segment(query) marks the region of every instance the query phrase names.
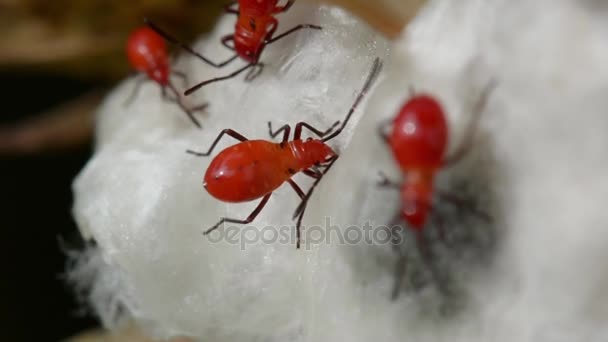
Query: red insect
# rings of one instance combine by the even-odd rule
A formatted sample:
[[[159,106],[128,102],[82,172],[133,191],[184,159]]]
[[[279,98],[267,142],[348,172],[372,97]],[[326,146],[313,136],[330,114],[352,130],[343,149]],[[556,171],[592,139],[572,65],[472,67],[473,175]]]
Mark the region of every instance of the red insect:
[[[383,139],[390,146],[393,156],[404,175],[404,179],[401,184],[387,179],[384,175],[379,185],[393,187],[399,189],[402,203],[399,217],[394,222],[404,220],[417,236],[421,253],[428,254],[422,233],[432,209],[433,195],[462,207],[467,202],[454,195],[438,191],[434,187],[434,179],[437,173],[444,168],[454,164],[464,156],[472,143],[473,134],[489,93],[493,87],[493,83],[484,90],[473,110],[473,117],[468,128],[465,139],[453,155],[446,157],[445,153],[449,136],[445,113],[440,103],[432,96],[425,94],[415,94],[405,103],[398,114],[392,121],[392,127],[387,134],[385,124],[381,125],[380,132]],[[397,266],[397,278],[398,282],[393,292],[393,298],[397,297],[401,279],[404,272],[404,262],[403,255]],[[477,212],[481,216],[487,215]]]
[[[139,72],[146,75],[148,79],[157,83],[161,88],[163,98],[176,102],[180,108],[184,111],[195,125],[200,128],[201,126],[197,119],[194,117],[193,112],[202,110],[206,108],[207,104],[202,105],[194,108],[188,108],[182,101],[179,93],[170,80],[170,75],[172,74],[181,78],[186,82],[186,75],[182,72],[170,70],[169,59],[165,42],[155,31],[147,27],[141,27],[132,32],[128,39],[126,48],[127,56],[132,67]],[[141,85],[147,78],[139,78],[132,94],[127,100],[125,104],[130,103],[136,95]],[[166,90],[168,88],[176,98],[169,97]]]
[[[238,9],[231,8],[237,1],[225,7],[226,12],[238,15],[234,33],[224,36],[221,40],[222,44],[229,49],[235,51],[235,55],[224,62],[215,63],[181,42],[150,21],[146,20],[148,25],[159,34],[172,43],[177,45],[213,67],[221,68],[227,65],[239,57],[249,64],[226,76],[218,77],[201,82],[185,91],[186,96],[208,84],[232,78],[249,69],[248,73],[245,78],[248,82],[260,74],[264,66],[259,60],[265,47],[295,32],[305,28],[321,30],[320,26],[308,24],[298,25],[277,36],[273,36],[278,26],[278,19],[274,16],[286,11],[294,4],[295,0],[289,0],[283,5],[279,5],[279,0],[238,0]]]
[[[286,124],[273,133],[270,122],[268,124],[270,137],[274,138],[282,133],[283,137],[280,143],[264,140],[249,140],[232,129],[224,129],[215,140],[207,152],[203,153],[191,151],[186,152],[199,156],[208,157],[224,135],[228,135],[240,141],[240,142],[223,150],[211,162],[204,177],[204,187],[214,197],[225,202],[246,202],[263,198],[250,215],[244,220],[223,217],[203,234],[208,234],[225,222],[244,224],[251,223],[261,211],[274,191],[287,181],[302,200],[293,217],[299,217],[296,227],[297,235],[297,248],[300,248],[300,227],[307,201],[315,187],[337,159],[339,155],[326,143],[340,134],[381,70],[382,62],[377,58],[364,85],[339,128],[333,131],[341,122],[336,122],[327,131],[321,131],[304,122],[296,123],[293,140],[289,141],[291,127]],[[291,178],[300,172],[316,180],[306,195]],[[319,137],[303,140],[301,137],[303,127]]]

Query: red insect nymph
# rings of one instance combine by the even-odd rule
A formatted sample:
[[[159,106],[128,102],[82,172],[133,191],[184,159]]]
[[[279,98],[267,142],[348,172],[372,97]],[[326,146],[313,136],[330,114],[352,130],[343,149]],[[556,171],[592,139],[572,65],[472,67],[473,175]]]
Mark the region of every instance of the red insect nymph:
[[[128,59],[132,67],[139,72],[145,74],[149,80],[156,82],[161,88],[163,98],[173,101],[181,108],[195,125],[200,128],[200,124],[193,114],[194,111],[200,111],[206,109],[207,103],[193,108],[188,108],[182,101],[180,94],[170,80],[170,75],[172,74],[181,78],[185,81],[187,76],[184,73],[176,71],[171,71],[167,49],[164,39],[152,29],[148,27],[141,27],[132,32],[127,41],[126,50]],[[126,101],[127,104],[133,100],[145,78],[139,78],[132,94]],[[167,88],[173,93],[174,97],[172,98],[167,95]]]
[[[226,7],[226,12],[237,15],[234,33],[225,36],[220,40],[224,46],[236,53],[232,58],[220,63],[216,63],[195,51],[155,25],[147,19],[148,26],[171,42],[178,45],[182,48],[211,66],[221,68],[240,57],[249,64],[226,76],[218,77],[201,82],[185,91],[186,96],[208,84],[232,78],[249,69],[245,79],[250,81],[260,74],[264,66],[259,60],[265,47],[295,32],[305,28],[320,30],[320,26],[308,24],[298,25],[276,36],[274,35],[279,23],[276,15],[286,11],[294,4],[295,0],[287,0],[284,5],[279,5],[279,0],[238,0],[238,9],[232,8],[236,1]]]
[[[402,214],[403,218],[415,229],[421,229],[424,225],[431,206],[434,175],[443,165],[448,135],[447,125],[444,112],[437,100],[427,95],[415,95],[406,102],[393,122],[393,127],[388,139],[393,155],[405,176],[401,189],[401,194],[403,203]]]
[[[266,204],[273,192],[287,181],[302,200],[294,215],[298,220],[296,225],[297,239],[297,249],[300,245],[300,227],[307,201],[315,187],[337,159],[339,155],[326,143],[341,133],[357,107],[381,70],[381,61],[377,58],[363,87],[340,126],[335,131],[338,121],[326,131],[321,131],[304,122],[296,123],[293,139],[289,140],[291,127],[286,125],[273,132],[269,122],[269,133],[272,138],[282,134],[283,138],[280,143],[263,140],[249,140],[232,129],[225,129],[217,137],[207,152],[203,153],[188,151],[189,153],[200,156],[209,156],[217,144],[225,134],[237,139],[238,143],[223,150],[212,160],[205,174],[204,185],[209,194],[223,202],[246,202],[262,198],[259,204],[246,219],[223,218],[204,233],[209,233],[225,222],[244,224],[252,222]],[[291,178],[299,172],[316,179],[306,195]],[[304,127],[319,138],[302,139],[301,135]]]
[[[130,36],[127,42],[127,55],[131,64],[135,69],[148,75],[148,77],[163,86],[167,85],[169,81],[169,61],[165,40],[154,31],[148,27],[141,27],[133,32]]]

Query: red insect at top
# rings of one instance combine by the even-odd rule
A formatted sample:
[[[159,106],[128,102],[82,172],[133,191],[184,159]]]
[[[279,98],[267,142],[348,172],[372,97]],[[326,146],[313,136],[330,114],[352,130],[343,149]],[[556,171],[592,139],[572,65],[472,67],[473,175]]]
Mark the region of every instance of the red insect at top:
[[[186,51],[197,57],[209,65],[218,68],[222,68],[238,58],[245,60],[248,64],[226,76],[213,78],[199,83],[186,90],[184,95],[188,95],[206,85],[212,83],[232,78],[249,69],[245,78],[248,82],[258,76],[265,65],[259,62],[260,57],[265,47],[295,32],[305,28],[321,30],[320,26],[308,24],[298,25],[277,36],[274,35],[278,25],[278,19],[274,16],[288,10],[294,4],[295,0],[289,0],[283,5],[279,5],[280,0],[238,0],[238,9],[231,8],[236,1],[226,7],[226,12],[237,15],[234,33],[224,36],[221,40],[222,44],[229,49],[235,51],[235,55],[224,62],[216,63],[195,51],[166,32],[150,21],[146,19],[148,26],[173,44],[178,45]]]
[[[235,27],[235,34],[225,40],[234,39],[234,48],[239,56],[250,63],[257,63],[262,52],[268,41],[273,35],[278,25],[275,15],[288,10],[295,1],[288,1],[286,5],[282,6],[278,6],[279,0],[239,0],[238,17]]]
[[[184,73],[176,71],[171,71],[167,49],[164,39],[151,28],[146,26],[137,29],[131,33],[127,41],[126,50],[128,59],[132,67],[136,70],[144,74],[151,80],[157,83],[161,88],[163,97],[177,103],[180,108],[187,114],[189,118],[199,129],[201,126],[197,119],[194,117],[193,112],[202,110],[206,108],[208,104],[204,104],[193,108],[188,108],[182,101],[179,93],[170,80],[171,73],[181,78],[185,81],[187,76]],[[134,90],[132,95],[127,99],[127,103],[131,102],[137,93],[141,84],[146,79],[139,79]],[[167,87],[173,93],[174,98],[168,97],[166,91]]]
[[[316,185],[337,159],[339,155],[326,143],[341,133],[360,102],[381,70],[381,61],[377,58],[363,87],[339,128],[334,131],[339,122],[337,122],[326,131],[321,131],[304,122],[296,123],[293,140],[289,141],[291,128],[288,124],[273,133],[269,122],[270,136],[274,138],[282,133],[284,137],[280,143],[263,140],[249,140],[232,129],[225,129],[220,133],[206,153],[187,151],[198,156],[209,156],[225,133],[241,142],[222,150],[211,162],[204,176],[204,187],[214,197],[225,202],[246,202],[263,198],[246,220],[223,218],[204,233],[209,233],[225,222],[244,224],[251,222],[263,208],[274,191],[287,181],[302,200],[294,215],[298,220],[296,227],[297,235],[297,249],[300,245],[300,225],[307,201]],[[299,171],[313,178],[315,182],[306,195],[291,178]],[[319,137],[303,140],[301,137],[303,127]]]

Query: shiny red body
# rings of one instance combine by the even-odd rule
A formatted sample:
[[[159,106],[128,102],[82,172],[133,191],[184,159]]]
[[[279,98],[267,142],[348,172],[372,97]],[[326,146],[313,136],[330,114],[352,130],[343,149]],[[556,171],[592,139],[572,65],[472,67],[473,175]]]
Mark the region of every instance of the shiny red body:
[[[169,60],[166,45],[164,39],[153,30],[147,27],[143,27],[134,31],[129,37],[126,48],[128,59],[133,68],[148,75],[148,77],[163,86],[169,85]]]
[[[394,157],[405,175],[404,181],[401,187],[402,206],[402,218],[411,225],[413,229],[419,230],[423,228],[431,209],[434,175],[443,165],[448,138],[448,130],[444,112],[439,102],[429,95],[414,95],[406,102],[393,122],[392,129],[387,139]]]
[[[249,140],[238,143],[223,150],[211,162],[204,177],[204,185],[207,191],[214,197],[225,202],[246,202],[260,198],[274,191],[295,174],[327,160],[337,155],[327,144],[317,139],[301,140],[299,139],[282,144],[264,140]]]
[[[235,26],[234,41],[234,48],[240,57],[251,63],[257,63],[262,52],[266,44],[266,39],[271,37],[277,26],[278,22],[274,16],[283,11],[283,6],[278,6],[279,0],[239,0],[239,12],[238,19]]]

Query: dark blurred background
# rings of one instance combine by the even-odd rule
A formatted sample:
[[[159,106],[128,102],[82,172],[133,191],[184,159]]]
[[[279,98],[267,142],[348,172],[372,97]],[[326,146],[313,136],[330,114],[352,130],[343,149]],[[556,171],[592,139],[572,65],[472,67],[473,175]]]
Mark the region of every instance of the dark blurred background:
[[[124,45],[129,31],[141,25],[143,16],[147,16],[169,28],[186,41],[209,29],[221,11],[224,1],[151,0],[130,2],[105,0],[72,1],[64,0],[0,0],[0,90],[2,107],[0,111],[0,187],[2,195],[2,208],[5,218],[0,228],[0,267],[3,271],[0,293],[3,303],[0,307],[0,341],[59,341],[99,325],[94,317],[84,312],[61,275],[65,272],[66,257],[59,244],[61,238],[71,248],[79,245],[79,236],[70,212],[72,203],[71,183],[91,155],[92,115],[108,88],[130,73],[124,53]]]
[[[0,268],[4,273],[0,289],[4,303],[0,308],[0,319],[3,323],[2,341],[57,341],[96,324],[92,317],[77,314],[78,307],[71,292],[60,278],[65,266],[65,257],[58,247],[58,237],[62,236],[74,243],[76,228],[70,214],[72,198],[70,186],[72,180],[86,162],[90,154],[90,143],[84,143],[67,150],[18,155],[4,155],[0,157],[2,200],[2,210],[5,216],[0,233]],[[93,82],[57,75],[3,71],[0,75],[2,102],[2,125],[34,116],[39,112],[82,94],[98,86]]]

